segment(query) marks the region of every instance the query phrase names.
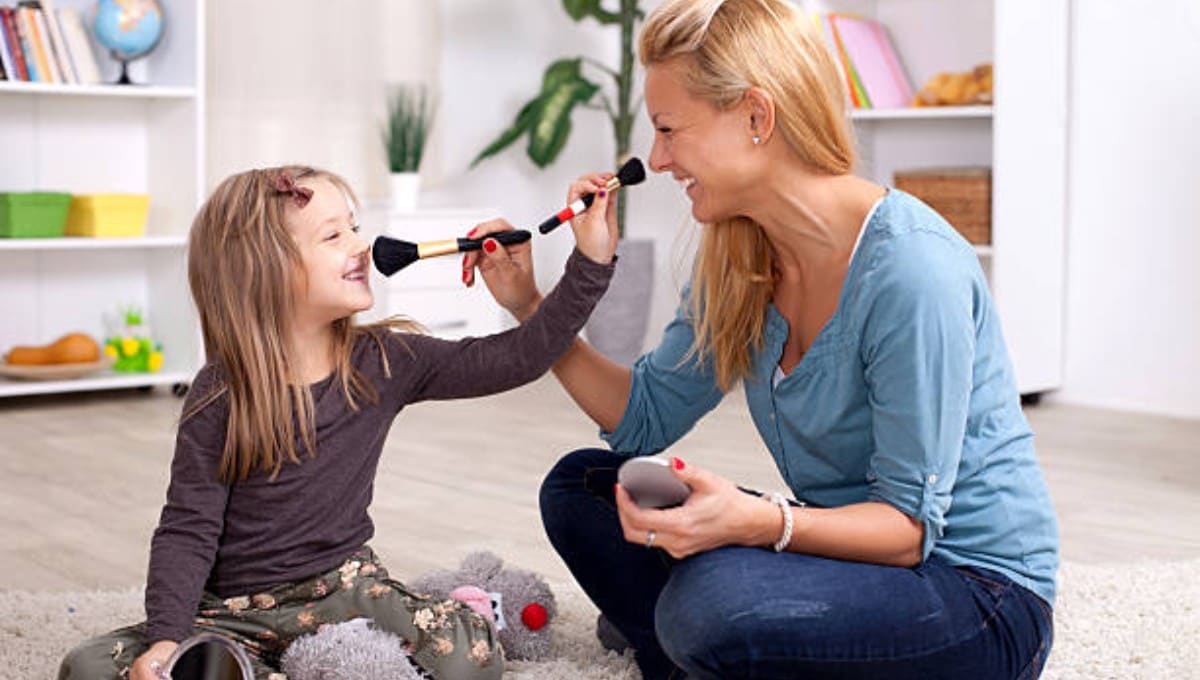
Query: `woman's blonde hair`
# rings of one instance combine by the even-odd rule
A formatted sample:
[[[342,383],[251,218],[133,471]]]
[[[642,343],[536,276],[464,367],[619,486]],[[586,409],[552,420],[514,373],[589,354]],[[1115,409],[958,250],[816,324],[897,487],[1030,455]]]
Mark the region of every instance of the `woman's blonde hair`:
[[[296,194],[279,189],[280,177],[290,177],[293,183],[305,180],[327,180],[344,193],[355,206],[358,202],[346,181],[333,173],[305,166],[286,166],[242,172],[223,180],[200,209],[191,228],[188,249],[188,279],[199,314],[207,361],[218,369],[217,387],[194,400],[181,419],[185,421],[227,393],[229,413],[219,477],[227,483],[246,479],[256,469],[275,475],[285,460],[298,463],[297,438],[311,457],[315,455],[313,402],[311,392],[294,373],[288,345],[297,291],[306,286],[305,269],[300,251],[284,220],[288,205],[295,205]],[[359,336],[369,334],[383,351],[381,332],[392,327],[414,330],[415,324],[399,320],[371,326],[356,326],[348,316],[333,322],[335,374],[351,407],[356,409],[358,400],[378,401],[378,395],[370,383],[350,362],[352,347]]]
[[[750,87],[762,88],[774,99],[776,130],[794,153],[812,170],[832,175],[848,174],[854,165],[854,142],[845,112],[845,94],[836,65],[811,21],[784,0],[667,0],[649,15],[639,37],[639,56],[644,67],[679,60],[687,92],[723,110],[739,104]],[[762,228],[750,218],[737,217],[706,224],[692,277],[692,313],[696,332],[691,354],[704,359],[712,357],[719,386],[726,391],[751,372],[752,353],[763,347],[765,318],[775,281],[774,252]]]

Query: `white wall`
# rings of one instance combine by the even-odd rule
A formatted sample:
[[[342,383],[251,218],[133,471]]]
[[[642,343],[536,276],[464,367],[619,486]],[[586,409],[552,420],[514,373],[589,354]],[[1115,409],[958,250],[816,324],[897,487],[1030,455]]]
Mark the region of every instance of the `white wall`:
[[[601,27],[595,21],[572,22],[556,0],[545,3],[544,11],[518,13],[513,4],[486,0],[357,0],[358,11],[330,11],[328,3],[315,0],[213,0],[209,6],[209,187],[229,174],[249,167],[299,161],[326,167],[345,175],[367,201],[386,201],[387,172],[378,134],[386,83],[419,80],[435,84],[440,106],[422,171],[422,207],[488,207],[520,227],[531,228],[562,206],[570,180],[586,172],[611,169],[615,146],[607,118],[599,111],[581,110],[574,115],[575,128],[561,156],[551,167],[541,171],[524,155],[524,140],[470,171],[469,162],[509,124],[522,104],[538,92],[544,68],[558,58],[586,55],[616,67],[619,35],[617,27]],[[676,234],[687,233],[685,200],[671,179],[656,176],[630,192],[629,237],[656,239],[657,273],[648,342],[653,342],[673,312],[678,290],[673,278]],[[573,242],[568,228],[535,241],[535,263],[543,290],[553,285]],[[650,127],[640,111],[635,130],[634,153],[645,157],[650,149]]]
[[[1200,418],[1200,112],[1200,4],[1193,0],[1162,0],[1146,11],[1133,11],[1129,3],[1116,0],[1077,0],[1072,6],[1072,85],[1070,105],[1065,388],[1055,396],[1063,401]]]
[[[381,196],[387,192],[387,167],[379,132],[386,100],[386,83],[436,80],[439,39],[436,5],[428,0],[357,0],[336,6],[321,0],[214,0],[208,4],[208,187],[230,174],[252,167],[298,162],[316,165],[343,174],[364,197]]]
[[[543,3],[545,11],[520,13],[511,4],[489,0],[442,0],[440,22],[444,32],[441,50],[441,107],[426,175],[427,189],[422,198],[424,205],[445,206],[467,205],[492,207],[517,226],[531,229],[564,205],[568,184],[585,172],[612,170],[615,147],[611,126],[603,111],[576,109],[571,137],[556,162],[542,171],[525,154],[525,137],[500,154],[468,170],[469,162],[510,124],[521,106],[538,93],[544,68],[557,59],[585,55],[616,68],[619,63],[619,29],[587,19],[579,23],[572,21],[557,1]],[[669,176],[652,175],[645,184],[628,190],[627,238],[650,238],[656,241],[656,278],[647,343],[650,347],[674,310],[679,288],[675,282],[676,234],[688,234],[686,200]],[[544,289],[556,281],[574,240],[565,226],[547,236],[535,236],[535,260],[539,281]],[[638,110],[632,152],[645,159],[650,149],[651,129],[643,110]],[[610,97],[616,97],[608,77],[585,66],[585,75],[596,82],[603,82]],[[642,2],[647,9],[658,2]]]
[[[534,168],[519,145],[469,171],[466,166],[537,90],[544,67],[556,58],[581,54],[616,64],[616,28],[569,21],[556,2],[546,2],[546,11],[517,14],[512,4],[487,0],[361,0],[362,11],[332,12],[318,0],[215,0],[209,4],[210,183],[246,166],[300,160],[342,171],[369,199],[386,197],[386,172],[377,134],[385,82],[420,79],[439,83],[441,106],[425,168],[426,206],[490,206],[520,227],[531,227],[560,206],[568,181],[582,172],[609,168],[613,148],[608,123],[600,112],[578,112],[572,136],[559,160],[545,171]],[[1200,162],[1200,82],[1192,65],[1200,63],[1200,4],[1192,0],[1160,0],[1153,11],[1133,12],[1119,0],[1076,0],[1072,7],[1072,39],[1065,385],[1056,400],[1200,418]],[[658,272],[651,313],[650,345],[674,308],[678,279],[674,243],[689,232],[686,203],[669,178],[654,176],[631,192],[629,237],[656,239]],[[535,251],[541,284],[554,282],[571,242],[566,228],[537,239]],[[646,156],[651,130],[641,111],[635,129],[634,153]]]

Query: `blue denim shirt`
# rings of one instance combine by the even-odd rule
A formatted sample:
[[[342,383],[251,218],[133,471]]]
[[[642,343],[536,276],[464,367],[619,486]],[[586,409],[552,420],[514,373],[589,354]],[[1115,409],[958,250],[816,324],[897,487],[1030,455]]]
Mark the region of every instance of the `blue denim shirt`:
[[[923,559],[933,553],[953,564],[995,569],[1053,604],[1058,562],[1058,529],[1051,501],[1035,455],[1032,433],[1021,409],[1012,368],[988,286],[973,248],[934,211],[908,194],[892,188],[869,218],[847,272],[835,312],[792,372],[774,386],[772,378],[788,335],[788,324],[772,305],[766,315],[765,346],[753,354],[752,374],[743,381],[749,411],[782,476],[796,497],[816,506],[834,507],[867,501],[885,502],[924,524]],[[659,346],[634,363],[631,393],[618,428],[601,434],[614,451],[637,455],[659,452],[679,439],[723,398],[710,363],[685,358],[694,338],[687,291]]]

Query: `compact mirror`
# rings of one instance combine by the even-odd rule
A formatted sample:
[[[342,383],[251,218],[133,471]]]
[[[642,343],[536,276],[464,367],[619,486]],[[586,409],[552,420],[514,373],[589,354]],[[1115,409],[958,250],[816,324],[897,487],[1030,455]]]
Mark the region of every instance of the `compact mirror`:
[[[173,680],[254,680],[250,659],[244,650],[231,640],[215,634],[204,633],[183,641],[172,656],[166,668]]]

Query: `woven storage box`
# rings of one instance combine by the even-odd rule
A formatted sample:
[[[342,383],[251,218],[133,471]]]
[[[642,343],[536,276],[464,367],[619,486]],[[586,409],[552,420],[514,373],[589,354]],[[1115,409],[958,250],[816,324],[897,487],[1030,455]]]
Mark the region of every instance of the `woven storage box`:
[[[149,196],[145,194],[91,194],[74,196],[71,202],[65,233],[71,236],[96,237],[136,237],[144,234],[149,204]]]
[[[71,194],[54,192],[25,192],[23,193],[0,193],[0,237],[9,238],[50,238],[62,236],[71,198]]]
[[[921,199],[940,214],[972,244],[991,244],[991,169],[984,167],[966,168],[933,168],[896,172],[894,176],[895,187]]]

